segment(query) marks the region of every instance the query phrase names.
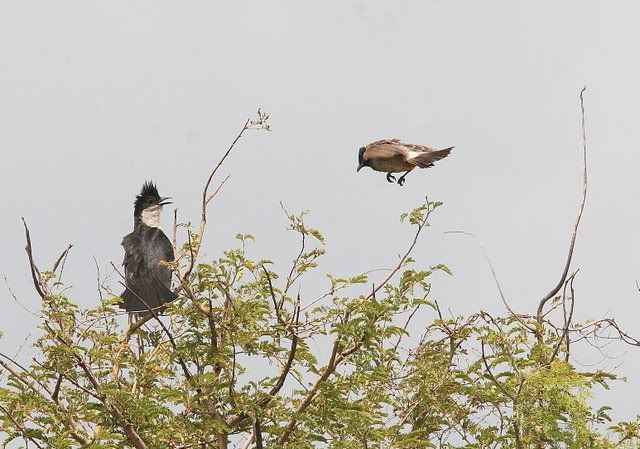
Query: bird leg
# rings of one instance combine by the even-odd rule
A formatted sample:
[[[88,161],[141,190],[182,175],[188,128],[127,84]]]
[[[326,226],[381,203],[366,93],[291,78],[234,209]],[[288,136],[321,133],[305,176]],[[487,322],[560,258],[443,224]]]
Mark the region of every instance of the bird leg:
[[[406,176],[410,173],[410,170],[406,172],[398,179],[397,183],[402,187],[405,181]]]
[[[392,172],[388,172],[390,173],[387,173],[386,178],[389,183],[392,183],[396,181],[396,179],[392,174]]]

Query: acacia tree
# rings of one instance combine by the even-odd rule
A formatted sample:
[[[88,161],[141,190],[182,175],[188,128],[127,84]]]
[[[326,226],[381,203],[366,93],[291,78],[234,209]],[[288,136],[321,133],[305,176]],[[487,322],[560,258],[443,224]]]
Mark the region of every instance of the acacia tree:
[[[401,217],[413,230],[413,237],[399,261],[379,279],[366,272],[352,277],[328,277],[327,292],[314,298],[305,298],[298,287],[306,275],[315,269],[324,252],[324,236],[306,222],[306,214],[288,214],[288,229],[299,236],[300,246],[288,271],[276,273],[270,260],[250,257],[251,236],[239,234],[237,246],[210,260],[200,255],[207,224],[207,207],[223,185],[210,192],[215,175],[240,138],[249,130],[269,129],[266,113],[247,123],[211,173],[202,192],[200,226],[180,225],[176,211],[172,233],[177,261],[169,264],[177,276],[179,297],[161,317],[152,311],[124,324],[110,289],[98,281],[103,303],[92,309],[80,309],[68,298],[59,278],[69,247],[48,272],[36,267],[29,231],[25,223],[28,256],[35,289],[43,301],[39,317],[41,333],[34,345],[36,355],[28,365],[0,353],[0,364],[8,375],[0,390],[0,420],[7,444],[17,447],[58,448],[274,448],[599,448],[636,447],[640,442],[640,420],[612,424],[607,407],[593,409],[588,402],[589,392],[618,378],[613,372],[583,371],[572,364],[569,357],[576,342],[588,340],[594,345],[612,336],[637,347],[640,342],[620,330],[613,319],[573,324],[576,272],[571,272],[571,259],[586,197],[586,142],[583,113],[584,192],[561,281],[539,303],[535,314],[516,313],[509,305],[493,273],[507,312],[503,317],[480,312],[467,317],[444,318],[438,303],[430,297],[431,276],[437,272],[452,274],[445,265],[420,266],[411,256],[439,203],[428,201]],[[421,336],[412,334],[416,327],[423,329]]]

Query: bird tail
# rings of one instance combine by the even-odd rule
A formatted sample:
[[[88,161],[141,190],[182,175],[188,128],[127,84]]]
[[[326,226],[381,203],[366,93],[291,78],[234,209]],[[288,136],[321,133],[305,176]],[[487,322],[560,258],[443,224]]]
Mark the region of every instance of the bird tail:
[[[442,159],[448,156],[454,147],[450,147],[444,149],[433,151],[425,152],[411,159],[410,162],[412,162],[417,166],[421,168],[426,168],[434,166],[434,162]]]
[[[156,313],[163,313],[166,304],[176,300],[178,296],[154,276],[149,276],[138,280],[135,286],[128,286],[120,296],[124,300],[120,307],[125,309],[129,313],[138,313],[142,314],[149,313],[149,308]]]

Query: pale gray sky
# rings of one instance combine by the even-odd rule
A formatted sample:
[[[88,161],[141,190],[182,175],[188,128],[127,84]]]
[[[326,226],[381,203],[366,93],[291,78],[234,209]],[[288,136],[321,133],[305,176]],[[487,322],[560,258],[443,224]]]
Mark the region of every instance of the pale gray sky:
[[[121,262],[120,238],[131,230],[133,197],[145,179],[155,179],[162,195],[173,195],[183,220],[197,220],[198,196],[207,174],[247,118],[260,106],[272,115],[273,133],[247,134],[222,170],[232,176],[212,208],[207,248],[209,257],[232,245],[237,231],[257,234],[252,255],[273,258],[282,268],[292,260],[299,240],[286,232],[279,200],[291,210],[311,209],[310,222],[326,233],[328,251],[319,272],[345,275],[391,265],[410,240],[412,231],[399,223],[398,215],[418,204],[426,194],[447,204],[437,212],[415,255],[422,266],[445,262],[456,276],[434,276],[433,296],[455,314],[484,310],[500,313],[504,310],[477,244],[468,238],[443,234],[445,230],[461,229],[478,234],[487,246],[507,295],[517,311],[533,312],[539,299],[556,283],[562,269],[581,190],[578,92],[585,83],[589,142],[590,193],[576,252],[578,321],[610,314],[636,336],[640,299],[633,282],[640,276],[637,202],[640,128],[639,2],[629,1],[518,2],[508,1],[402,1],[247,2],[79,1],[36,2],[0,0],[0,185],[4,202],[0,233],[5,252],[0,269],[23,302],[36,310],[39,302],[30,285],[20,219],[23,215],[31,226],[38,263],[49,266],[69,241],[75,244],[64,276],[74,287],[70,294],[83,307],[97,304],[93,255],[102,265]],[[456,145],[455,153],[432,169],[409,175],[403,188],[386,183],[384,175],[367,170],[355,173],[358,147],[387,136],[439,147]],[[638,409],[629,399],[640,392],[640,349],[614,348],[619,358],[603,362],[629,378],[601,397],[614,405],[618,416],[632,418]],[[15,304],[4,287],[0,350],[12,353],[33,328],[33,319]],[[302,292],[318,290],[320,274],[302,286]],[[582,363],[596,363],[600,356],[589,351],[577,359]],[[164,213],[165,230],[169,231],[170,213]]]

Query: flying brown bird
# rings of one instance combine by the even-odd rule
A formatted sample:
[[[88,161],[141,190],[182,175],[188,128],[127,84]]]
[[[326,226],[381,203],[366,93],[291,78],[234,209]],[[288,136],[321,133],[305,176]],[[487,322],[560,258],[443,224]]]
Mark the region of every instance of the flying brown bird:
[[[400,139],[389,139],[387,140],[380,140],[369,144],[359,149],[358,160],[359,164],[357,170],[367,166],[376,171],[387,172],[387,181],[391,183],[397,180],[391,173],[405,172],[396,182],[402,186],[408,173],[416,167],[425,168],[433,167],[434,162],[447,157],[454,147],[436,150],[430,147],[420,145],[400,143]]]

